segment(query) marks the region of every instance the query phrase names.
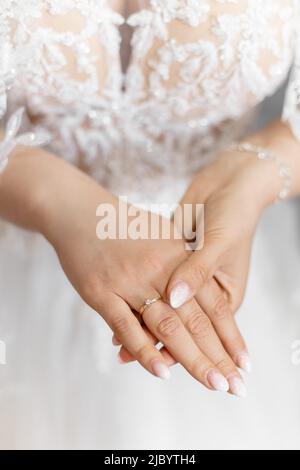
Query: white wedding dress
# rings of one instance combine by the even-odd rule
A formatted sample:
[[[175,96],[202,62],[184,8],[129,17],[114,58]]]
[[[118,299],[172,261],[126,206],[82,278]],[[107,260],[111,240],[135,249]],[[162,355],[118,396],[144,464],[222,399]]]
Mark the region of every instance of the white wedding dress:
[[[283,119],[291,125],[296,138],[300,138],[300,5],[298,0],[156,0],[140,2],[130,1],[131,13],[126,22],[133,32],[130,54],[124,53],[121,40],[125,16],[113,9],[116,3],[103,0],[0,0],[0,115],[7,134],[0,146],[0,163],[4,166],[14,144],[41,145],[83,169],[116,194],[127,195],[132,202],[177,202],[195,172],[211,159],[218,151],[244,132],[253,117],[253,110],[268,96],[272,96],[291,73],[285,97]],[[239,315],[239,322],[253,355],[254,371],[248,381],[249,397],[244,401],[207,391],[180,367],[174,368],[171,381],[163,383],[149,375],[137,365],[121,366],[111,345],[111,333],[100,317],[87,307],[68,283],[50,246],[38,235],[29,233],[2,222],[0,240],[0,340],[5,341],[7,349],[7,364],[0,367],[0,449],[140,449],[265,449],[300,449],[300,367],[292,364],[292,345],[300,336],[300,209],[298,201],[271,207],[258,229],[247,296]]]

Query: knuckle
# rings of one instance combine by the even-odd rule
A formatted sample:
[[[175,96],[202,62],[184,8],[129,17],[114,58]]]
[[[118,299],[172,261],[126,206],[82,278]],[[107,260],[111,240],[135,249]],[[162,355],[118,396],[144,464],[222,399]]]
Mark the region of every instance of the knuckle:
[[[160,273],[164,272],[165,268],[162,258],[161,254],[155,251],[156,250],[152,250],[145,253],[142,260],[143,265],[158,273]]]
[[[81,290],[82,292],[82,297],[85,299],[93,299],[95,296],[99,291],[99,279],[95,276],[90,276],[89,278],[85,279],[85,281],[83,285]]]
[[[207,316],[203,313],[202,313],[198,311],[191,315],[187,322],[187,327],[191,334],[196,337],[204,337],[208,335],[210,333],[211,329],[211,322]]]
[[[189,367],[189,370],[191,374],[195,377],[202,379],[204,378],[206,373],[209,368],[206,362],[203,358],[202,356],[197,356],[191,363]]]
[[[238,310],[239,310],[243,303],[244,299],[244,293],[240,293],[237,297],[235,302],[233,304],[233,310],[235,314]]]
[[[219,320],[222,320],[226,318],[230,315],[230,311],[228,303],[222,293],[216,299],[214,304],[213,307],[213,317]]]
[[[202,285],[206,283],[209,277],[208,270],[206,267],[199,263],[197,263],[192,266],[190,273],[195,283]]]
[[[116,316],[112,318],[111,323],[111,327],[114,332],[115,332],[116,336],[122,336],[130,331],[132,327],[132,323],[131,319],[126,317],[127,316]]]
[[[144,363],[148,360],[150,355],[151,355],[152,348],[149,344],[145,344],[142,346],[137,350],[135,355],[137,360],[142,363]]]
[[[178,317],[174,314],[175,315],[172,315],[168,313],[164,318],[160,320],[157,326],[157,330],[160,335],[164,338],[170,338],[176,336],[177,333],[180,328],[180,321]]]
[[[137,273],[136,267],[133,263],[126,261],[122,264],[122,268],[121,268],[123,279],[127,280],[132,280],[136,279]]]
[[[84,277],[83,281],[79,281],[80,295],[83,297],[92,299],[96,296],[97,297],[104,297],[103,293],[111,291],[110,283],[108,277],[101,275],[98,270],[92,269],[90,273],[89,273]]]
[[[93,309],[99,313],[103,310],[105,310],[104,305],[105,307],[104,298],[105,296],[103,291],[107,292],[106,287],[96,276],[94,276],[86,279],[84,283],[81,287],[79,292],[83,300]]]
[[[230,340],[230,346],[232,349],[233,350],[240,351],[246,349],[246,344],[239,331],[237,331]]]
[[[234,371],[235,369],[234,364],[228,359],[224,358],[220,360],[215,364],[218,369],[222,371],[225,376],[228,375]]]

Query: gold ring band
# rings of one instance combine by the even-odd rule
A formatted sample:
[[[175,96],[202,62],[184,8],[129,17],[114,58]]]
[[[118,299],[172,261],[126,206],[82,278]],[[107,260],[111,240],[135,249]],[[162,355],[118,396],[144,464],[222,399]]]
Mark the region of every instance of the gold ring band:
[[[148,308],[155,303],[160,300],[161,300],[162,297],[161,296],[151,299],[146,299],[144,303],[140,309],[139,312],[142,317],[146,310]]]

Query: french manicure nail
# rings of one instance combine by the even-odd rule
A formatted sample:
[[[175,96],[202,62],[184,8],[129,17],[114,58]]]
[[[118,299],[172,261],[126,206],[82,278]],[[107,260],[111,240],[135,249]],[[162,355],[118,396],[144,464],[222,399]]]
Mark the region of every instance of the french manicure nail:
[[[216,370],[210,370],[207,375],[207,379],[210,385],[214,390],[222,392],[228,392],[229,390],[229,384],[225,377],[219,372]]]
[[[241,353],[240,353],[237,358],[237,363],[238,367],[248,373],[251,373],[252,371],[252,364],[249,353],[245,351]]]
[[[190,299],[192,294],[190,288],[187,283],[183,282],[179,282],[172,290],[170,296],[170,303],[171,307],[175,309],[179,308],[183,305]]]
[[[228,379],[230,386],[230,391],[235,395],[238,397],[242,398],[246,398],[247,396],[247,390],[245,385],[241,378],[240,378],[236,376],[228,378]]]
[[[159,378],[163,380],[169,380],[171,376],[170,370],[169,369],[166,364],[158,360],[156,360],[152,362],[152,369],[154,374]]]

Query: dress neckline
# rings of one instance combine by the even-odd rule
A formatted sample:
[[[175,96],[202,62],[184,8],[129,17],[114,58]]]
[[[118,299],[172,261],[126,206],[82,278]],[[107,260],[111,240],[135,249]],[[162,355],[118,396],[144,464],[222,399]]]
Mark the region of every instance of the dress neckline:
[[[119,37],[119,58],[123,77],[124,87],[129,70],[133,57],[133,52],[132,41],[134,37],[134,34],[137,28],[131,24],[131,20],[138,15],[142,13],[145,8],[142,6],[134,11],[128,13],[129,4],[126,0],[123,10],[123,12],[117,10],[110,4],[109,0],[103,0],[103,6],[107,11],[112,23],[115,27]]]

